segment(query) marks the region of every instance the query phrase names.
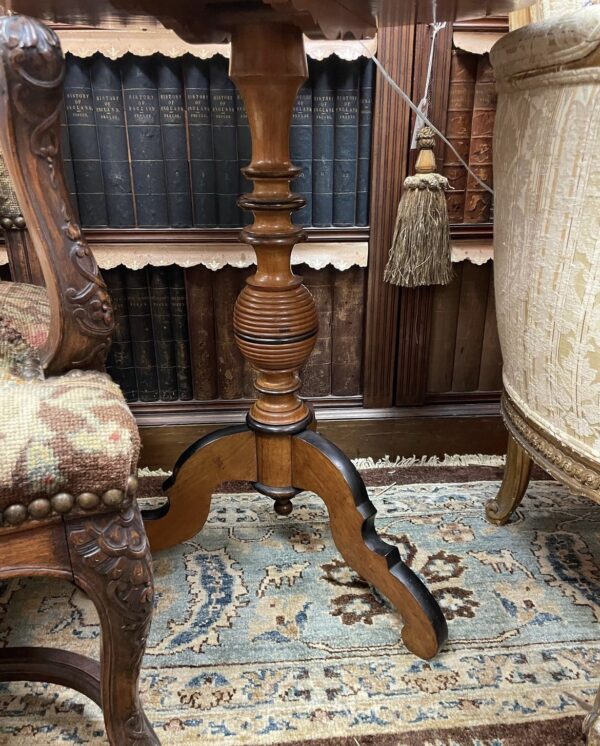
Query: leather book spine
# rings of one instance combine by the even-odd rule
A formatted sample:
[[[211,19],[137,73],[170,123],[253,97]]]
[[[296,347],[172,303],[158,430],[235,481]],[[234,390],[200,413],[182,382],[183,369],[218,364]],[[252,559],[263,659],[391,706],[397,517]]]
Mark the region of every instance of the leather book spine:
[[[72,207],[74,211],[77,222],[81,222],[79,215],[79,211],[76,186],[71,149],[70,145],[68,125],[66,121],[66,115],[63,113],[61,120],[60,133],[61,139],[60,144],[63,169]]]
[[[233,327],[233,312],[235,301],[244,285],[244,278],[239,269],[231,266],[226,266],[213,274],[214,323],[215,335],[215,346],[217,369],[218,399],[233,400],[244,398],[244,360],[236,344]]]
[[[190,175],[182,73],[180,60],[161,56],[157,68],[157,78],[159,109],[167,189],[169,225],[175,228],[191,227],[193,223]]]
[[[238,167],[239,171],[238,178],[238,187],[239,195],[250,193],[253,188],[252,182],[245,177],[241,170],[250,164],[252,152],[252,148],[251,133],[248,118],[243,99],[236,87],[236,114],[237,136]],[[248,210],[240,210],[241,212],[240,224],[249,226],[252,222],[252,213]]]
[[[228,75],[228,61],[223,57],[218,55],[210,60],[210,96],[212,133],[215,163],[218,227],[236,227],[240,225],[241,215],[237,204],[239,196],[239,166],[237,148],[236,104],[235,87]]]
[[[139,399],[143,401],[159,401],[159,389],[153,333],[150,298],[145,269],[137,270],[125,269],[125,280],[129,321],[135,370]]]
[[[128,54],[121,61],[123,91],[125,103],[126,123],[130,153],[132,177],[138,227],[168,227],[167,195],[156,79],[156,57],[139,57]]]
[[[365,300],[365,269],[354,266],[345,271],[333,270],[332,333],[332,363],[331,384],[332,394],[338,396],[352,396],[361,394],[362,368],[362,352]]]
[[[183,60],[183,71],[190,157],[194,227],[216,227],[217,223],[215,167],[212,135],[208,62],[188,55]]]
[[[69,129],[69,139],[81,222],[84,227],[104,227],[108,225],[108,217],[98,141],[90,74],[90,60],[77,58],[67,54],[64,84],[64,94],[67,124]]]
[[[314,297],[319,325],[315,347],[301,374],[303,383],[301,391],[302,396],[313,397],[327,396],[331,394],[332,326],[332,268],[328,266],[318,271],[302,264],[297,271],[304,279],[304,283]]]
[[[146,270],[149,290],[153,334],[160,399],[164,401],[175,401],[178,397],[175,355],[175,347],[171,320],[169,288],[167,267],[161,267],[148,266]]]
[[[339,60],[337,64],[335,103],[334,187],[333,206],[333,225],[339,227],[354,226],[356,216],[357,168],[359,117],[359,67],[358,63]]]
[[[372,115],[374,95],[375,65],[372,60],[361,60],[359,115],[359,138],[357,176],[356,219],[356,226],[367,226],[369,221],[370,168],[372,131]]]
[[[469,157],[469,166],[483,182],[493,186],[493,136],[497,99],[495,77],[487,53],[479,58],[475,89]],[[464,223],[482,223],[489,222],[491,218],[492,196],[469,174],[467,178],[467,186],[464,216]]]
[[[312,82],[309,78],[300,89],[293,112],[290,130],[290,155],[293,165],[303,169],[292,185],[293,190],[306,199],[306,206],[292,214],[294,224],[305,226],[312,226],[312,196],[313,192],[312,182],[313,136],[312,130],[313,124],[313,101]]]
[[[333,219],[333,170],[334,148],[335,100],[335,74],[334,61],[331,57],[319,62],[310,59],[309,64],[310,73],[313,83],[313,225],[317,227],[327,227],[332,225]]]
[[[97,134],[108,216],[108,226],[115,228],[132,227],[136,224],[133,200],[131,176],[119,64],[100,55],[95,55],[91,64],[91,79],[96,121]]]
[[[213,284],[216,273],[201,265],[197,265],[185,269],[185,287],[188,313],[189,345],[191,360],[193,392],[195,400],[202,401],[214,400],[218,398],[218,390],[216,370],[215,331],[215,319],[213,295]]]
[[[452,54],[447,115],[446,136],[456,149],[465,162],[468,162],[469,156],[477,63],[477,56],[460,50],[453,50]],[[450,149],[446,147],[444,156],[443,173],[448,179],[452,189],[447,194],[449,221],[454,224],[462,224],[464,216],[467,172]]]
[[[174,264],[167,269],[172,331],[174,344],[177,385],[180,400],[192,400],[193,394],[189,342],[187,310],[184,274],[184,269]]]
[[[134,401],[138,399],[138,394],[128,313],[125,283],[125,269],[122,265],[112,269],[103,270],[102,275],[108,287],[112,302],[115,321],[115,328],[111,345],[107,359],[107,371],[113,379],[121,388],[127,401]]]

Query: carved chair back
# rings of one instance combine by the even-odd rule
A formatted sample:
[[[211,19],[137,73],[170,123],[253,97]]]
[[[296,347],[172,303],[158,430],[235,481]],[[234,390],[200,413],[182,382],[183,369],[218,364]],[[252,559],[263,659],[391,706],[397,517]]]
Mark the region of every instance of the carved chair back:
[[[46,375],[60,374],[73,368],[102,369],[110,343],[114,322],[110,298],[92,253],[79,227],[73,218],[60,155],[60,121],[63,104],[64,59],[58,38],[54,32],[24,16],[0,16],[0,145],[21,212],[28,229],[29,239],[39,263],[50,301],[51,314],[49,332],[40,354]]]

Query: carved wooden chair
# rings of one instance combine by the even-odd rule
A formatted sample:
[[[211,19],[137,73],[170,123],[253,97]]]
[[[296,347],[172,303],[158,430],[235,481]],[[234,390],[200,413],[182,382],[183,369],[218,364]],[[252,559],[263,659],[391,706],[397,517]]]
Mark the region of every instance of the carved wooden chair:
[[[103,708],[107,735],[112,746],[159,744],[139,701],[138,679],[153,609],[153,578],[148,544],[135,497],[139,434],[119,388],[101,371],[113,326],[110,298],[92,255],[71,215],[58,149],[64,63],[57,36],[42,24],[23,16],[0,17],[0,145],[7,167],[0,176],[4,196],[0,219],[9,236],[9,249],[18,249],[23,237],[9,232],[22,230],[25,222],[46,286],[0,282],[0,580],[19,576],[46,575],[70,580],[90,597],[99,613],[102,635],[100,664],[83,656],[47,648],[0,649],[0,680],[45,681],[67,685],[86,694]]]

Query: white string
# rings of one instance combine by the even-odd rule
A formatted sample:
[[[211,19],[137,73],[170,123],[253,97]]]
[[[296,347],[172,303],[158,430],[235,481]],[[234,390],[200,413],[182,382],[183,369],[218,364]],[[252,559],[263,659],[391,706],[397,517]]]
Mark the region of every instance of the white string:
[[[439,23],[435,22],[431,26],[431,41],[424,95],[418,105],[419,111],[426,116],[429,116],[430,96],[430,91],[432,76],[436,41],[438,33],[446,27],[446,22]],[[416,149],[418,133],[424,125],[423,117],[420,114],[416,119],[411,146],[411,150]]]
[[[372,59],[382,74],[384,78],[396,93],[400,95],[407,105],[441,138],[452,151],[462,165],[481,187],[494,196],[494,190],[478,177],[460,155],[450,141],[433,124],[426,115],[421,112],[408,95],[394,80],[372,51],[361,41],[361,44],[367,53],[367,56]]]

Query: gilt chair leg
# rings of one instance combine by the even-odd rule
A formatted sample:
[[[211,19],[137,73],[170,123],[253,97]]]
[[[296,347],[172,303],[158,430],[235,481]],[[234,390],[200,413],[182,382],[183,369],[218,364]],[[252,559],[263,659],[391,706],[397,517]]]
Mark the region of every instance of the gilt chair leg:
[[[153,581],[150,551],[140,514],[136,504],[121,512],[68,521],[66,529],[75,583],[91,598],[99,614],[102,634],[101,649],[101,699],[107,735],[111,746],[159,746],[159,741],[145,715],[139,698],[138,685],[140,670],[153,610]]]
[[[530,457],[511,435],[509,435],[506,463],[503,480],[497,496],[486,504],[486,518],[495,525],[502,525],[506,524],[523,499],[529,482],[533,463]]]

